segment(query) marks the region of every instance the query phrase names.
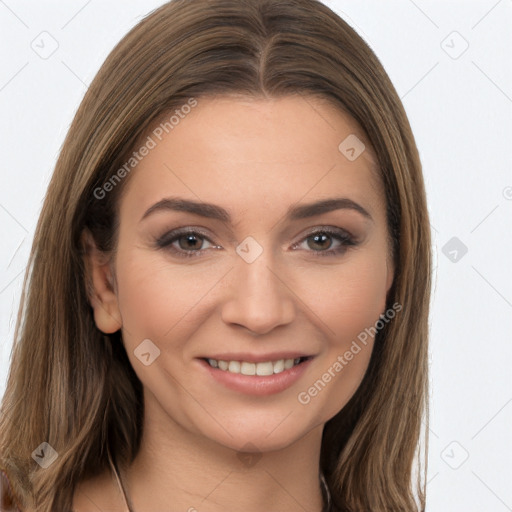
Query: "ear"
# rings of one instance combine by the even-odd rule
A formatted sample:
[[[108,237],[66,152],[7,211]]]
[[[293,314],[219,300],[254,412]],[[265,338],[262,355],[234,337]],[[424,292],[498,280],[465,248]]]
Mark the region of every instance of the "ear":
[[[122,322],[116,293],[114,289],[114,281],[111,268],[110,258],[103,252],[98,249],[92,235],[88,229],[84,229],[81,236],[81,242],[83,247],[85,274],[85,281],[88,299],[94,311],[94,317],[95,323],[99,330],[106,334],[118,331],[122,327]]]
[[[387,270],[386,287],[386,294],[388,293],[393,283],[394,279],[395,270],[395,266],[392,255],[387,258],[387,262],[386,266]]]
[[[390,288],[391,288],[394,280],[395,269],[395,265],[392,256],[388,255],[386,259],[386,290],[382,297],[381,309],[382,313],[380,314],[385,314],[386,306],[388,300]]]

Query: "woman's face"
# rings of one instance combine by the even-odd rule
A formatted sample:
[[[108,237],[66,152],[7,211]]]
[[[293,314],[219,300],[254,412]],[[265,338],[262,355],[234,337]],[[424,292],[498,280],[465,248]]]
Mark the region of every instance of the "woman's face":
[[[105,332],[115,332],[121,323],[124,342],[133,368],[144,385],[146,420],[167,429],[176,427],[237,450],[253,444],[259,451],[283,448],[321,426],[343,408],[360,384],[368,364],[373,346],[372,330],[386,306],[386,294],[392,282],[393,270],[388,248],[384,194],[374,168],[374,156],[355,122],[328,103],[309,97],[288,97],[277,100],[255,100],[224,96],[220,98],[198,98],[196,106],[171,129],[148,132],[142,141],[149,149],[132,172],[121,199],[118,249],[113,266],[116,291],[98,290],[103,304],[95,304],[96,325]]]

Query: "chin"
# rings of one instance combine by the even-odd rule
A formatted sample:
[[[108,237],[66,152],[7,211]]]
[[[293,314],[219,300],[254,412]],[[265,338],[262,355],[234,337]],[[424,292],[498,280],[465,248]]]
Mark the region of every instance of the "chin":
[[[298,407],[294,409],[290,406],[290,409],[279,417],[270,413],[266,414],[256,410],[251,413],[244,414],[243,417],[229,418],[223,417],[222,427],[210,418],[206,419],[202,425],[198,425],[200,434],[223,446],[239,452],[263,453],[285,449],[305,436],[312,430],[324,423],[315,414],[316,422],[311,424]]]

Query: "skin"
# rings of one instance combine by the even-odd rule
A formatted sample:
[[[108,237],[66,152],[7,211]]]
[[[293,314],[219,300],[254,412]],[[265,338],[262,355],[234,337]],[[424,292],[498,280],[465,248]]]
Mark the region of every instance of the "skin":
[[[265,510],[320,511],[322,504],[318,473],[323,425],[344,407],[363,379],[373,347],[373,338],[307,404],[299,403],[298,394],[308,390],[349,349],[353,341],[383,313],[394,270],[388,245],[384,193],[375,171],[375,157],[357,122],[326,101],[311,97],[291,96],[275,100],[225,96],[198,99],[198,105],[144,157],[133,171],[120,202],[120,226],[117,254],[109,262],[94,250],[87,260],[96,295],[91,298],[96,326],[107,334],[121,329],[130,362],[144,386],[145,411],[143,444],[136,459],[123,475],[136,512],[160,510],[212,512],[238,509],[253,512]],[[252,396],[226,388],[203,369],[197,358],[220,351],[263,353],[295,349],[315,356],[302,376],[290,388],[270,396]],[[112,475],[102,475],[80,485],[75,494],[75,511],[96,510],[91,503],[109,510],[125,510]],[[217,204],[230,212],[233,224],[176,211],[158,211],[141,220],[148,207],[169,196]],[[371,216],[371,220],[351,208],[339,209],[309,218],[290,221],[285,218],[288,207],[334,197],[346,197],[362,206]],[[169,248],[158,248],[154,241],[171,230],[187,226],[201,228],[208,238],[198,237],[192,249],[201,254],[190,258],[180,257]],[[347,230],[358,243],[346,247],[334,237],[316,243],[312,233],[325,227]],[[367,145],[360,157],[350,162],[337,147],[351,133]],[[160,356],[146,367],[133,352],[144,339],[149,339],[160,349]],[[236,247],[250,235],[264,250],[251,264],[237,254]],[[173,241],[173,248],[185,252],[187,239]],[[322,256],[319,252],[341,247],[341,253]],[[83,238],[94,243],[86,231]],[[239,452],[253,452],[252,458]]]

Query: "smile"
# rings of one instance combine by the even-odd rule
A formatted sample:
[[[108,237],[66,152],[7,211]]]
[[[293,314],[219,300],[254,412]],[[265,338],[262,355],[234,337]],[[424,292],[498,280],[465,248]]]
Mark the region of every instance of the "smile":
[[[257,363],[245,361],[238,361],[234,360],[230,361],[212,359],[210,358],[206,359],[207,363],[213,368],[235,374],[240,374],[248,376],[269,376],[280,373],[302,363],[308,359],[308,357],[300,357],[293,359],[281,359],[273,361],[259,362]]]
[[[288,353],[257,355],[247,353],[243,354],[215,354],[216,358],[208,357],[197,358],[199,366],[208,377],[207,386],[218,383],[224,387],[241,394],[261,396],[267,396],[282,392],[289,388],[302,377],[316,358],[312,355],[305,355]]]

